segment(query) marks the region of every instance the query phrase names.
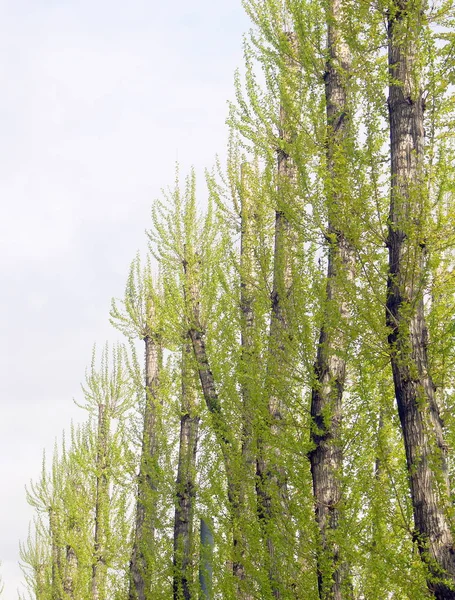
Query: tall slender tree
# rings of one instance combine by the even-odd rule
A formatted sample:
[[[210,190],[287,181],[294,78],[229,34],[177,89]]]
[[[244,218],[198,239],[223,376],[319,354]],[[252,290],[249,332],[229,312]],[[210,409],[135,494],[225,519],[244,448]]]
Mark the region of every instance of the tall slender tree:
[[[351,111],[348,89],[350,73],[350,53],[343,32],[343,3],[339,0],[330,0],[327,5],[327,51],[326,70],[324,74],[327,122],[327,169],[326,192],[329,220],[327,232],[328,258],[326,301],[315,366],[315,383],[312,391],[311,410],[312,420],[311,437],[314,447],[310,453],[316,516],[320,532],[318,556],[318,586],[321,600],[340,600],[343,596],[343,560],[336,534],[339,524],[342,501],[340,478],[342,467],[342,449],[340,437],[342,413],[342,399],[345,386],[347,343],[346,325],[350,318],[349,299],[343,289],[343,280],[354,280],[355,254],[346,226],[349,209],[349,190],[346,170],[349,141],[349,123]]]
[[[28,496],[36,511],[35,530],[21,550],[31,597],[35,600],[138,600],[206,598],[340,600],[351,598],[455,598],[453,511],[449,476],[455,467],[449,449],[455,443],[454,280],[454,142],[450,139],[454,108],[450,107],[454,12],[452,0],[437,0],[431,7],[423,0],[326,0],[243,0],[254,27],[246,44],[245,93],[238,90],[227,170],[209,178],[209,201],[202,217],[197,205],[194,174],[154,205],[150,249],[161,277],[152,283],[150,263],[133,262],[124,299],[112,308],[112,322],[128,337],[134,358],[137,339],[145,348],[145,369],[121,363],[90,370],[85,391],[89,422],[75,430]],[[127,418],[133,389],[139,397],[139,417]],[[390,128],[391,178],[386,171]],[[383,90],[389,84],[388,116]],[[202,515],[200,538],[195,534]]]
[[[193,173],[187,180],[184,196],[180,191],[178,181],[171,197],[171,208],[157,203],[154,214],[154,232],[150,233],[151,240],[156,246],[169,294],[173,296],[173,301],[181,303],[186,325],[186,330],[193,352],[195,368],[200,382],[202,393],[210,419],[210,425],[221,452],[226,480],[229,511],[232,528],[232,571],[238,587],[244,570],[240,565],[242,536],[239,524],[241,513],[239,509],[240,491],[243,474],[240,465],[241,444],[230,425],[229,415],[221,401],[206,343],[206,311],[211,309],[210,303],[204,304],[205,293],[210,294],[212,298],[216,299],[217,281],[218,277],[214,260],[218,241],[213,222],[213,213],[209,205],[205,221],[200,223],[196,208],[195,177]],[[183,299],[176,300],[172,282],[177,272],[180,280],[176,288],[181,290],[183,281]]]
[[[198,392],[195,383],[194,361],[191,347],[187,334],[185,334],[182,350],[182,356],[181,377],[182,381],[181,401],[181,415],[179,453],[176,483],[176,502],[174,522],[174,578],[173,587],[175,600],[189,600],[196,597],[193,578],[195,563],[194,556],[195,546],[193,537],[195,500],[196,496],[196,462],[199,422],[200,418],[198,406]]]
[[[95,415],[96,429],[94,433],[94,455],[95,495],[91,590],[93,600],[107,600],[109,594],[108,579],[108,570],[112,563],[113,551],[111,530],[112,510],[112,476],[114,471],[113,458],[113,420],[121,417],[131,407],[131,384],[127,375],[126,350],[122,345],[114,346],[110,354],[108,345],[106,345],[101,356],[100,367],[97,369],[95,350],[93,353],[91,369],[86,376],[86,381],[83,387],[86,408]]]
[[[242,431],[241,440],[242,478],[239,491],[239,508],[246,523],[240,528],[242,537],[237,559],[234,569],[240,580],[245,581],[242,593],[242,597],[247,600],[251,597],[248,589],[247,570],[245,565],[248,541],[246,531],[248,514],[248,500],[255,470],[256,452],[255,448],[257,412],[256,406],[258,399],[258,387],[254,370],[259,359],[258,344],[256,338],[255,300],[256,269],[255,249],[257,218],[258,209],[251,181],[253,173],[252,166],[245,162],[241,165],[240,182],[240,225],[241,229],[240,250],[240,339],[241,349],[239,373],[242,401]]]
[[[155,534],[157,511],[158,431],[159,381],[162,358],[162,345],[159,321],[158,295],[153,285],[150,262],[142,269],[139,255],[131,264],[122,311],[113,300],[111,314],[111,323],[130,339],[139,338],[144,341],[145,353],[145,400],[143,414],[142,444],[139,473],[134,536],[130,568],[131,575],[129,596],[130,600],[149,600],[153,593],[152,586],[155,556]]]
[[[427,260],[425,239],[429,214],[424,162],[425,150],[424,110],[425,106],[422,88],[421,45],[426,25],[427,2],[393,1],[388,8],[389,64],[389,113],[391,160],[391,196],[388,239],[389,259],[386,318],[389,329],[389,344],[396,398],[406,452],[415,522],[415,537],[422,559],[428,570],[427,581],[429,589],[438,600],[455,598],[455,548],[449,511],[450,499],[450,486],[447,463],[447,447],[427,355],[428,335],[424,307],[424,293],[427,274],[426,264]]]
[[[294,32],[288,32],[283,35],[284,70],[281,74],[281,83],[279,148],[277,152],[277,204],[275,212],[275,223],[273,285],[271,296],[271,309],[268,366],[265,394],[267,402],[266,420],[267,424],[265,436],[259,438],[257,469],[258,484],[257,488],[259,513],[263,526],[268,558],[269,578],[273,596],[280,599],[284,591],[282,580],[283,571],[281,565],[284,559],[283,548],[290,541],[277,543],[280,530],[284,533],[283,525],[288,508],[286,472],[280,450],[280,446],[284,430],[282,424],[289,406],[289,398],[293,388],[292,382],[295,366],[292,327],[292,293],[294,272],[293,261],[297,239],[292,223],[297,193],[297,168],[290,155],[296,136],[295,106],[292,100],[300,86],[300,66],[298,58],[297,37]]]
[[[35,516],[33,526],[33,533],[30,529],[28,535],[26,542],[20,544],[20,566],[25,578],[25,584],[29,592],[34,596],[36,600],[51,600],[50,586],[51,572],[52,567],[50,558],[48,541],[46,528],[40,520],[40,518]]]

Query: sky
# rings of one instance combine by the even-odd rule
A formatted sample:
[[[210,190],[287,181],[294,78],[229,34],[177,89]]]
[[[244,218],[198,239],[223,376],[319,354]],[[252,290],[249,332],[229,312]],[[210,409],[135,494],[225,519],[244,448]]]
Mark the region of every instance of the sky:
[[[199,174],[213,165],[215,154],[224,155],[227,137],[227,101],[234,98],[233,80],[235,68],[242,66],[242,35],[250,27],[239,0],[204,0],[155,2],[147,0],[0,0],[0,399],[1,407],[0,430],[0,560],[5,589],[2,600],[16,600],[23,579],[18,566],[18,540],[25,541],[32,512],[25,500],[25,485],[40,475],[43,447],[50,453],[57,437],[74,422],[86,417],[72,401],[81,398],[80,384],[91,358],[92,347],[117,338],[108,321],[111,297],[122,297],[130,262],[138,250],[146,250],[145,229],[150,227],[150,207],[162,190],[173,183],[176,160],[185,174],[193,164]],[[202,176],[198,188],[204,194]]]

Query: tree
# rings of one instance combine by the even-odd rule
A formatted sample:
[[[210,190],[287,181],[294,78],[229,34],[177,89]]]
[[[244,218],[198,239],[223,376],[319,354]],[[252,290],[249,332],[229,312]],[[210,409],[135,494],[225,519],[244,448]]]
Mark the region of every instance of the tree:
[[[152,592],[152,585],[155,544],[154,540],[157,517],[158,457],[159,382],[162,359],[162,346],[159,320],[159,298],[153,284],[150,263],[142,270],[139,255],[131,265],[122,312],[113,300],[111,314],[111,322],[131,340],[136,337],[144,341],[145,349],[145,401],[143,417],[141,460],[138,478],[138,488],[136,510],[136,521],[130,569],[131,575],[129,600],[147,600]]]
[[[196,469],[196,460],[199,422],[200,418],[198,408],[198,393],[195,383],[192,349],[186,333],[182,346],[182,356],[181,377],[182,381],[180,437],[176,484],[176,501],[174,523],[174,580],[173,587],[175,600],[189,600],[196,597],[193,579],[194,567],[194,552],[195,548],[193,536],[197,470]]]
[[[196,209],[195,178],[193,172],[187,180],[184,195],[180,190],[178,181],[170,196],[170,207],[159,203],[155,204],[153,219],[154,229],[149,235],[162,269],[167,304],[181,307],[187,339],[191,344],[194,363],[208,415],[211,429],[221,452],[227,487],[227,494],[232,535],[232,569],[239,595],[244,593],[241,583],[243,570],[240,560],[243,553],[241,529],[238,522],[243,513],[239,504],[242,500],[242,479],[244,475],[241,456],[241,443],[231,426],[229,410],[229,403],[222,404],[206,342],[206,324],[217,303],[220,275],[217,260],[222,243],[216,234],[210,203],[204,221],[199,222]]]
[[[98,371],[95,366],[95,350],[93,354],[91,371],[86,375],[86,382],[83,388],[86,404],[86,408],[95,413],[96,423],[96,430],[94,443],[95,457],[94,463],[95,487],[94,526],[93,560],[92,567],[91,592],[93,600],[105,600],[108,596],[108,585],[107,572],[112,560],[111,530],[111,492],[113,469],[113,450],[119,431],[112,433],[113,419],[120,419],[131,406],[132,391],[127,372],[125,347],[115,346],[112,351],[112,366],[110,362],[109,350],[106,344],[101,357],[101,364]]]
[[[91,417],[83,427],[72,430],[69,447],[63,445],[28,496],[36,510],[35,528],[22,550],[30,590],[37,600],[193,598],[344,600],[351,598],[455,598],[452,480],[455,466],[449,447],[455,444],[454,209],[455,192],[452,82],[455,11],[451,0],[428,5],[422,0],[361,0],[244,0],[254,26],[245,42],[245,86],[237,76],[237,102],[231,108],[227,165],[207,174],[208,202],[197,192],[194,172],[153,204],[149,259],[143,268],[139,256],[133,261],[123,301],[112,304],[111,321],[130,341],[132,361],[118,348],[110,369],[106,353],[99,371],[93,363],[84,389]],[[135,343],[145,347],[145,369],[137,366]],[[133,526],[128,516],[131,500],[136,506]],[[136,395],[138,419],[129,410]]]
[[[343,560],[336,534],[341,516],[343,499],[339,480],[343,463],[340,430],[343,413],[342,402],[346,378],[346,356],[347,342],[346,324],[350,321],[350,300],[345,291],[347,281],[353,281],[355,276],[355,249],[346,226],[346,217],[349,211],[349,173],[346,168],[350,164],[345,155],[349,152],[349,124],[352,108],[350,104],[348,87],[351,67],[350,51],[344,37],[342,23],[344,18],[342,3],[338,0],[331,0],[327,7],[327,51],[326,70],[324,74],[327,120],[327,173],[326,188],[328,212],[327,238],[329,247],[327,278],[326,305],[319,340],[315,365],[315,381],[312,391],[311,412],[312,420],[311,437],[314,447],[310,452],[310,459],[315,501],[315,513],[320,532],[320,547],[318,555],[318,585],[320,598],[339,600],[343,597]]]
[[[90,420],[78,428],[72,427],[69,448],[64,437],[60,448],[55,449],[50,473],[43,458],[42,478],[36,483],[31,483],[27,495],[28,502],[36,511],[34,525],[25,544],[21,545],[21,559],[29,592],[38,600],[66,600],[98,597],[102,600],[113,597],[122,589],[122,582],[126,573],[126,557],[129,549],[128,538],[129,528],[126,498],[130,492],[127,482],[127,460],[125,448],[126,435],[123,422],[131,405],[131,386],[126,376],[126,351],[121,345],[112,350],[112,366],[107,346],[102,354],[101,367],[97,370],[93,353],[91,369],[87,374],[84,388],[85,407],[95,419],[95,424]]]
[[[258,511],[262,523],[268,558],[269,579],[273,597],[280,598],[286,591],[281,566],[287,559],[283,550],[289,543],[288,532],[283,527],[288,510],[287,473],[281,456],[280,441],[284,431],[282,424],[289,406],[289,398],[293,390],[293,372],[296,365],[293,338],[294,315],[293,280],[295,273],[294,249],[298,239],[292,223],[292,213],[297,203],[297,168],[290,155],[297,134],[293,127],[295,106],[290,101],[300,86],[300,65],[298,61],[298,42],[294,32],[283,32],[284,71],[281,75],[279,130],[280,145],[277,149],[277,205],[275,211],[275,222],[272,290],[266,386],[264,395],[267,399],[266,426],[267,432],[260,432],[257,461],[257,477]],[[286,532],[284,537],[280,531]]]
[[[424,306],[424,293],[427,275],[427,263],[426,239],[428,228],[428,197],[425,181],[424,103],[421,68],[418,64],[426,22],[427,7],[425,2],[403,2],[391,2],[388,15],[389,53],[389,111],[391,162],[391,196],[389,230],[387,242],[389,250],[389,272],[387,284],[387,306],[386,319],[389,330],[390,353],[397,404],[403,433],[414,513],[415,529],[414,535],[422,559],[428,570],[427,581],[429,590],[439,599],[455,598],[455,551],[449,510],[450,502],[450,485],[447,462],[447,447],[427,354],[428,336]]]

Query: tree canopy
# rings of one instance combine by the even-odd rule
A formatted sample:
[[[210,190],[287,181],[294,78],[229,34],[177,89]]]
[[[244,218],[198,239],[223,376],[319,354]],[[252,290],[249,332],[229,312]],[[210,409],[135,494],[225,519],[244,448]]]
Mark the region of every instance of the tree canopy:
[[[149,255],[133,259],[123,298],[113,300],[110,321],[125,337],[125,344],[94,354],[83,391],[88,420],[62,438],[50,463],[44,458],[42,476],[26,491],[36,516],[20,552],[29,596],[34,600],[267,599],[344,600],[455,598],[454,496],[455,391],[455,264],[454,29],[455,7],[452,0],[243,0],[252,25],[245,39],[245,65],[235,78],[235,100],[230,104],[227,160],[208,170],[203,192],[193,172],[182,178],[177,167],[174,185],[153,203],[148,231]]]

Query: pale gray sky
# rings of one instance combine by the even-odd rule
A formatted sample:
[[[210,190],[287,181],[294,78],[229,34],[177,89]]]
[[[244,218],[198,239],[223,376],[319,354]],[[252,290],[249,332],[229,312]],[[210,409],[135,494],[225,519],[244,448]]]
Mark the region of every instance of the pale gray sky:
[[[0,436],[0,558],[5,586],[4,600],[16,600],[21,577],[18,567],[18,539],[25,540],[31,512],[25,501],[24,485],[39,476],[43,447],[52,448],[55,439],[81,412],[71,401],[78,396],[86,365],[90,362],[92,345],[115,337],[108,323],[110,298],[122,295],[129,264],[137,249],[145,247],[144,229],[150,226],[150,205],[162,188],[172,184],[177,157],[184,173],[194,164],[198,172],[212,165],[215,153],[224,153],[226,142],[227,99],[233,99],[233,72],[242,62],[242,34],[250,27],[239,0],[206,0],[154,2],[149,0],[0,0],[0,287],[0,399],[1,405]]]

